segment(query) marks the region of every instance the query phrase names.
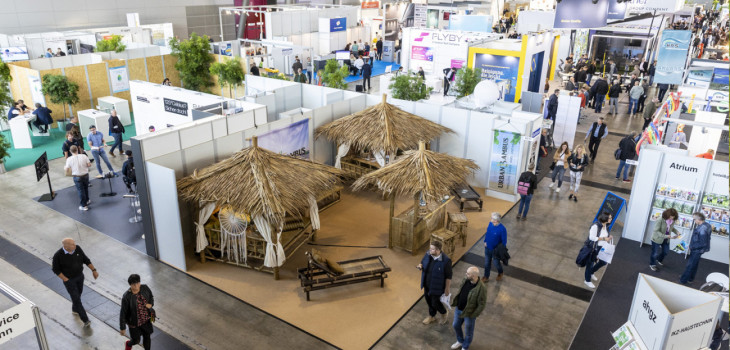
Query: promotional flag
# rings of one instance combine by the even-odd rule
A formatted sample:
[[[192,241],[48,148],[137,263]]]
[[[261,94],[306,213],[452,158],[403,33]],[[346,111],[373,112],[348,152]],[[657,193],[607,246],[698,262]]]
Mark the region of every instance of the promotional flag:
[[[659,47],[657,63],[655,72],[654,83],[675,84],[681,84],[687,58],[692,35],[690,31],[678,30],[663,30]]]

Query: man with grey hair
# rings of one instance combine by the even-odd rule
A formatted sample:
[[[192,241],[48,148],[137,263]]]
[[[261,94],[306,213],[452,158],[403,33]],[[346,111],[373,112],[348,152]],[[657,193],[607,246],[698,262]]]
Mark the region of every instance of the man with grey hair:
[[[81,297],[84,282],[83,265],[87,265],[91,269],[94,279],[98,278],[99,274],[90,260],[85,254],[81,247],[76,245],[75,241],[71,238],[64,238],[62,241],[62,248],[55,253],[52,260],[52,271],[62,280],[65,287],[70,296],[72,303],[72,313],[79,316],[85,327],[90,326],[90,321],[81,302]]]
[[[691,236],[689,247],[690,254],[689,255],[684,273],[680,276],[680,283],[685,284],[692,283],[695,277],[700,259],[702,254],[710,250],[710,245],[712,226],[704,220],[706,219],[703,213],[697,212],[693,214],[695,226]]]
[[[485,268],[484,275],[482,278],[482,282],[487,283],[489,279],[492,262],[494,260],[498,272],[497,281],[501,280],[503,276],[503,269],[500,261],[496,257],[494,253],[496,247],[500,244],[507,245],[507,230],[501,223],[501,215],[495,211],[491,216],[491,220],[486,231],[484,240],[485,252]]]
[[[457,340],[451,347],[451,349],[468,349],[473,339],[474,328],[476,319],[485,308],[487,300],[487,291],[486,286],[479,280],[479,268],[472,266],[466,270],[466,277],[463,281],[458,293],[453,300],[451,305],[455,307],[453,325]],[[465,333],[462,327],[465,323]]]

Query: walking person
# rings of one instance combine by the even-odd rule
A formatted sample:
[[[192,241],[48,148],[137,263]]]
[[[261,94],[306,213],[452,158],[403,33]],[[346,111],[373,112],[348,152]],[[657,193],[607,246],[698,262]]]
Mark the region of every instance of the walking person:
[[[553,94],[549,96],[548,107],[548,114],[547,119],[554,121],[556,116],[557,111],[559,102],[558,101],[558,96],[560,91],[559,89],[555,89]]]
[[[62,248],[55,253],[52,260],[52,271],[62,280],[65,287],[70,296],[72,303],[72,313],[79,316],[85,327],[89,327],[91,323],[81,301],[84,280],[83,267],[85,265],[91,269],[94,279],[98,278],[99,274],[80,246],[76,245],[75,241],[71,238],[64,238],[62,241]]]
[[[559,192],[563,182],[563,178],[565,171],[569,167],[569,163],[568,159],[570,158],[571,154],[567,141],[564,141],[555,153],[553,157],[554,166],[552,176],[551,175],[552,182],[549,186],[549,188],[553,188],[557,178],[558,185],[554,192]]]
[[[150,350],[151,346],[151,335],[153,332],[151,321],[154,316],[154,311],[152,308],[154,304],[154,298],[150,288],[146,285],[141,284],[140,276],[136,274],[131,274],[128,279],[129,288],[122,297],[120,315],[120,335],[126,336],[126,327],[129,326],[130,340],[126,342],[126,346],[129,350],[135,345],[140,343],[140,336],[143,340],[143,345],[145,350]]]
[[[594,109],[595,113],[601,113],[603,103],[606,96],[609,91],[609,87],[607,81],[603,79],[600,75],[595,83],[594,82],[593,88],[595,88],[594,99]]]
[[[645,130],[646,128],[651,122],[656,111],[656,105],[659,101],[658,99],[654,98],[649,101],[649,102],[645,108],[643,115],[644,123],[641,130]],[[670,147],[672,147],[671,145],[670,143]]]
[[[454,319],[452,324],[456,337],[456,342],[450,346],[452,350],[462,349],[467,350],[472,342],[476,319],[485,308],[487,300],[487,287],[479,280],[479,268],[472,266],[466,270],[466,277],[462,283],[458,293],[454,298],[451,305],[454,306]],[[465,325],[465,329],[461,328]]]
[[[366,92],[370,90],[371,90],[371,81],[370,83],[372,72],[372,66],[370,60],[371,59],[366,59],[362,67],[363,87],[363,88]]]
[[[636,132],[632,131],[625,137],[619,142],[620,155],[619,156],[619,163],[616,175],[616,179],[618,180],[623,168],[623,182],[627,183],[631,182],[628,178],[628,173],[631,166],[625,161],[634,159],[636,156]]]
[[[586,136],[584,139],[584,141],[590,137],[588,150],[590,155],[591,163],[594,163],[600,143],[608,135],[608,131],[606,126],[604,123],[604,118],[600,116],[597,121],[593,123]]]
[[[376,43],[376,51],[377,55],[375,59],[383,61],[382,60],[383,42],[382,37],[378,37],[378,39]]]
[[[487,283],[490,278],[492,261],[494,260],[498,272],[497,281],[501,281],[503,274],[503,269],[500,261],[495,254],[495,249],[499,244],[503,244],[506,248],[507,242],[507,231],[505,227],[501,222],[501,215],[494,211],[491,216],[491,220],[486,231],[484,240],[485,250],[485,267],[484,275],[482,278],[482,282]]]
[[[657,96],[660,103],[664,102],[663,98],[668,90],[669,88],[669,84],[662,83],[658,83],[657,85],[658,89],[658,94]]]
[[[669,250],[669,242],[670,238],[676,238],[679,234],[678,230],[674,227],[677,219],[678,219],[678,213],[675,208],[670,208],[663,211],[660,219],[656,220],[652,233],[651,242],[652,247],[649,266],[652,271],[658,271],[657,265],[661,266],[665,265],[662,263]],[[659,251],[661,247],[661,252]]]
[[[442,252],[442,243],[438,241],[432,241],[430,245],[429,250],[424,256],[421,262],[417,267],[421,272],[421,288],[424,292],[424,297],[428,306],[428,311],[429,315],[421,322],[426,325],[435,322],[437,313],[441,315],[440,324],[446,324],[448,316],[448,312],[440,300],[441,295],[449,296],[452,276],[452,261],[446,254]]]
[[[629,106],[628,113],[630,117],[634,117],[637,112],[638,108],[638,101],[644,93],[644,89],[641,86],[639,81],[635,81],[634,85],[629,91]]]
[[[695,227],[692,233],[689,246],[689,255],[685,270],[680,279],[680,283],[685,284],[692,283],[696,275],[700,259],[702,254],[710,250],[710,244],[712,228],[710,224],[705,221],[706,219],[704,215],[700,212],[695,212],[693,216]]]
[[[569,199],[573,199],[577,203],[577,195],[582,177],[583,172],[585,168],[589,163],[589,160],[586,154],[585,149],[583,145],[578,145],[575,150],[575,151],[568,160],[570,173],[570,192]]]
[[[100,157],[106,164],[109,170],[112,174],[116,174],[113,169],[109,161],[104,148],[106,146],[104,140],[102,133],[98,132],[95,125],[90,125],[90,132],[87,136],[88,143],[91,148],[92,156],[94,157],[99,175],[96,177],[99,178],[103,177],[103,173],[101,164],[99,160]]]
[[[653,85],[653,80],[655,75],[656,69],[657,60],[654,60],[652,64],[649,66],[648,70],[649,80],[648,85],[651,86]]]
[[[91,164],[86,154],[79,154],[77,145],[73,145],[69,148],[71,155],[66,158],[65,169],[70,169],[80,200],[79,210],[84,211],[88,211],[88,205],[90,202],[88,193],[89,181],[89,172],[88,170]],[[67,142],[72,139],[70,137]]]
[[[591,282],[599,279],[594,275],[602,266],[608,265],[606,262],[597,258],[598,251],[600,251],[601,247],[605,245],[612,240],[612,236],[608,232],[608,227],[613,217],[609,214],[603,213],[598,216],[598,222],[593,223],[589,231],[589,239],[593,242],[597,242],[597,246],[594,252],[589,258],[585,268],[584,281],[585,285],[592,289],[596,286]]]
[[[529,210],[530,203],[534,193],[534,190],[537,185],[537,177],[534,172],[534,165],[529,165],[528,170],[521,174],[518,180],[518,192],[521,198],[520,203],[518,209],[517,219],[526,220],[526,217]]]
[[[640,85],[643,91],[643,93],[639,99],[638,98],[637,109],[637,113],[643,113],[644,109],[644,104],[649,92],[650,87],[647,81],[648,80],[643,80]]]
[[[537,161],[536,170],[538,172],[540,172],[541,168],[540,167],[540,158],[547,157],[548,153],[547,146],[548,148],[548,141],[547,143],[548,133],[548,129],[544,128],[542,128],[540,137],[539,146],[537,157]]]
[[[608,95],[609,97],[609,114],[611,114],[615,117],[618,112],[618,102],[622,88],[615,80],[609,89]]]
[[[121,156],[124,153],[122,145],[123,138],[123,134],[125,130],[124,126],[117,115],[117,110],[112,110],[110,116],[108,120],[109,124],[109,131],[110,135],[114,138],[114,143],[111,148],[109,154],[112,157],[116,157],[114,151],[117,147]]]

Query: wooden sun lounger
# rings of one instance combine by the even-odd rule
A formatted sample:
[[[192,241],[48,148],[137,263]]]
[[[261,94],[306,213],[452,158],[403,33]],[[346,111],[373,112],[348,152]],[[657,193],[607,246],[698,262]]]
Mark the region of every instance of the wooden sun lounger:
[[[325,265],[321,264],[313,259],[310,252],[306,252],[308,263],[307,267],[298,269],[298,275],[305,293],[308,301],[310,300],[310,292],[314,290],[318,290],[380,279],[382,289],[384,286],[384,279],[387,278],[387,272],[391,271],[380,255],[376,256],[338,262],[345,271],[342,275],[338,275],[333,272]]]

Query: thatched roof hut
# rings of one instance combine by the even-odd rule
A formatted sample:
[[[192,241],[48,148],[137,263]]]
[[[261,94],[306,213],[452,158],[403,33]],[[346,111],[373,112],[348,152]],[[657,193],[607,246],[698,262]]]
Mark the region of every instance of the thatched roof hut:
[[[452,130],[416,115],[404,111],[397,107],[386,102],[387,95],[383,94],[383,99],[381,103],[327,124],[318,128],[315,133],[315,138],[323,136],[339,145],[349,143],[350,147],[358,150],[383,151],[387,154],[395,155],[398,150],[416,149],[420,140],[430,141],[445,132],[453,132]]]

